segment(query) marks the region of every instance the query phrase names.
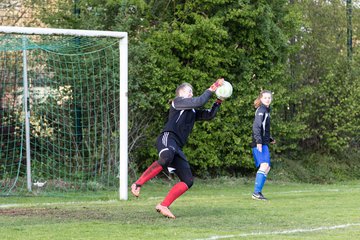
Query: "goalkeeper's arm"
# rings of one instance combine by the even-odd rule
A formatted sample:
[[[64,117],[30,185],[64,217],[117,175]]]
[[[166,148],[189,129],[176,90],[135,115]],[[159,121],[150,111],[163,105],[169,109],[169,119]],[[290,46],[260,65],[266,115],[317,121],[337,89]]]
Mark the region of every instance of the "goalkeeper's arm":
[[[217,99],[215,103],[213,104],[211,109],[201,110],[196,110],[196,120],[209,120],[213,119],[216,115],[223,100]]]

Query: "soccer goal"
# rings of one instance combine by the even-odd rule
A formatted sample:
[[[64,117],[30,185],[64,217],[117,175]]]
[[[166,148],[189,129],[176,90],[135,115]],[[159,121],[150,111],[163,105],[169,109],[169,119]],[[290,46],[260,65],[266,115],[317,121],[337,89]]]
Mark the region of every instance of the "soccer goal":
[[[16,27],[0,26],[0,152],[0,194],[14,194],[23,192],[45,190],[75,191],[88,189],[93,190],[112,187],[119,187],[120,200],[127,200],[128,178],[128,54],[128,38],[125,32]]]

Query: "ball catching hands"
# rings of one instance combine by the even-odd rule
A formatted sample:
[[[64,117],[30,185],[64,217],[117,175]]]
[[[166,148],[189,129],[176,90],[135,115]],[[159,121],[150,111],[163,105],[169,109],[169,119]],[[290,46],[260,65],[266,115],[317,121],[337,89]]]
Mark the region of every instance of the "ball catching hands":
[[[218,80],[210,86],[209,90],[213,92],[215,92],[217,88],[223,85],[224,83],[224,78],[218,78],[220,79],[216,79]]]

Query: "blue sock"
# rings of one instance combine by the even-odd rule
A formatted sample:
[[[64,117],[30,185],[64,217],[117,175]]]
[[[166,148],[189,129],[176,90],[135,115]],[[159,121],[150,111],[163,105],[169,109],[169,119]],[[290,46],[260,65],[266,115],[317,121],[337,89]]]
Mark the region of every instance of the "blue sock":
[[[261,192],[266,180],[267,176],[264,171],[258,170],[256,175],[255,184],[254,192],[256,193]]]

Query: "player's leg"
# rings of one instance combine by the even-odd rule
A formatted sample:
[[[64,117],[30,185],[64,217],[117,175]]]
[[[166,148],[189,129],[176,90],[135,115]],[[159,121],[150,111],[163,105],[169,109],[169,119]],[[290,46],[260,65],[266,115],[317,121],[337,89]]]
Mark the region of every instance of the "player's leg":
[[[190,188],[193,184],[193,176],[191,171],[190,166],[183,153],[182,154],[181,150],[179,155],[175,155],[174,163],[170,166],[174,169],[175,174],[179,177],[180,181],[172,187],[165,198],[161,203],[156,206],[156,210],[163,214],[163,215],[171,218],[175,218],[175,216],[170,212],[169,207],[172,203]]]
[[[163,168],[162,167],[158,162],[159,161],[155,161],[147,168],[136,182],[132,184],[131,188],[131,192],[134,196],[138,197],[140,194],[140,190],[142,185],[157,175],[157,174],[161,172]]]
[[[258,151],[257,148],[253,148],[253,153],[256,167],[258,167],[258,169],[255,180],[254,192],[252,196],[253,199],[260,200],[268,200],[262,195],[262,190],[266,181],[267,175],[270,170],[270,155],[269,150],[267,145],[263,145],[262,153]]]
[[[267,175],[270,169],[270,167],[268,163],[262,163],[259,168],[257,172],[255,180],[255,184],[253,196],[253,199],[264,200],[266,200],[267,199],[263,196],[262,191],[263,188],[267,178]]]
[[[192,174],[190,169],[189,168],[187,169],[180,169],[176,170],[178,171],[177,175],[179,176],[180,182],[176,183],[171,189],[161,204],[163,206],[169,207],[172,203],[184,193],[193,185]]]
[[[174,149],[175,149],[172,145],[174,141],[172,140],[168,141],[168,135],[164,134],[158,138],[157,144],[157,148],[159,153],[159,160],[156,161],[151,164],[140,177],[136,182],[132,184],[131,189],[132,194],[137,197],[141,194],[140,193],[141,186],[161,172],[161,171],[171,163],[174,157],[175,152]],[[167,143],[171,143],[169,145],[169,147]]]

